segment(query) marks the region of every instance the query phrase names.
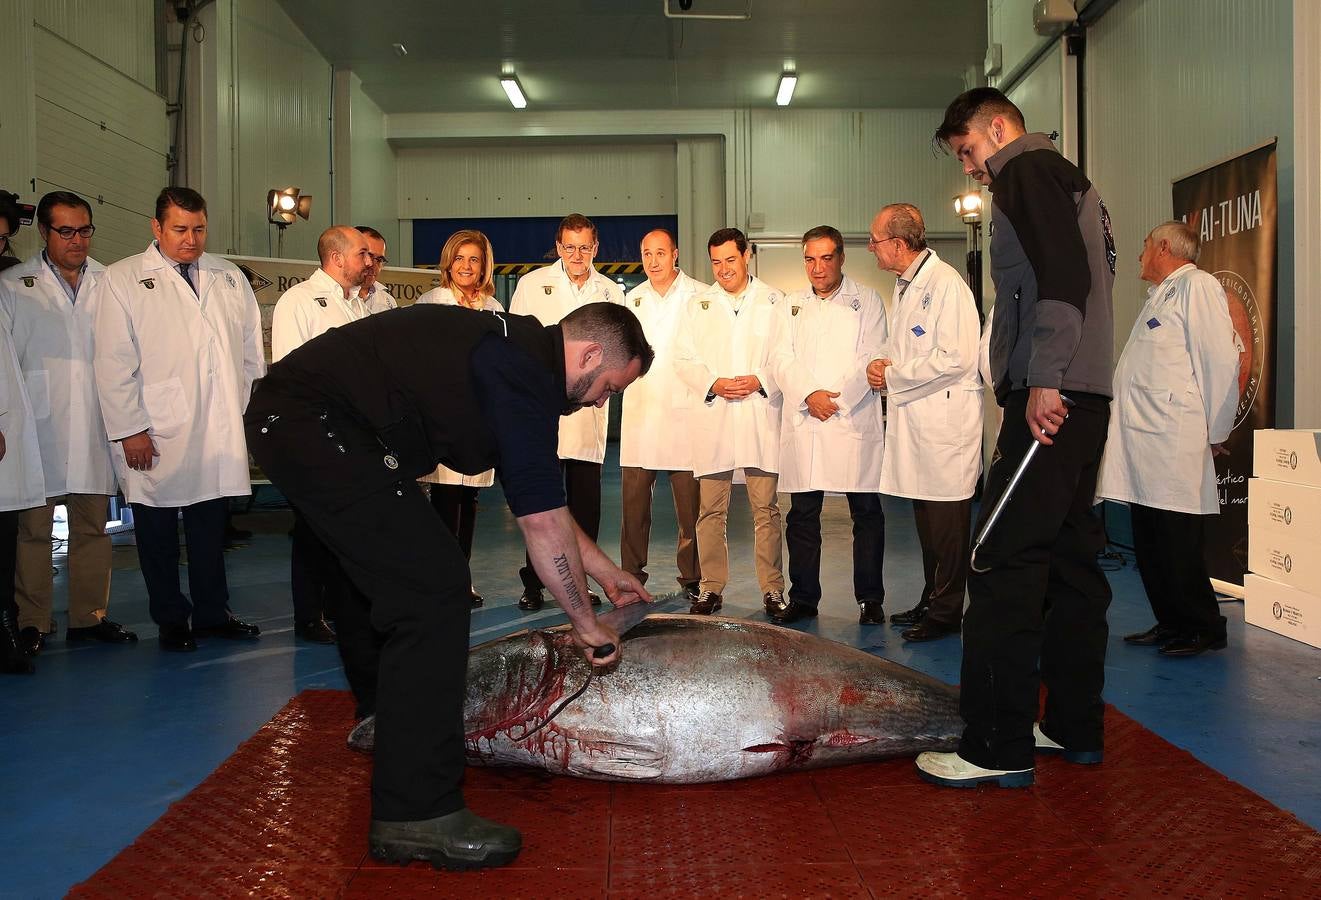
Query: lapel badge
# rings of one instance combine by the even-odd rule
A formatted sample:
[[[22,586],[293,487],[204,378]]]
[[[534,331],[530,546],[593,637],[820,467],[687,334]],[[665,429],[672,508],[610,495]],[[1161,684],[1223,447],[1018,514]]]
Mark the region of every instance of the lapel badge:
[[[393,471],[399,469],[399,460],[393,453],[387,453],[383,458],[384,465],[389,469]]]
[[[704,310],[708,310],[710,305],[710,301],[704,299],[701,303],[701,308]]]
[[[1166,301],[1172,300],[1177,290],[1175,286],[1171,286],[1166,293],[1164,299]]]
[[[149,290],[154,289],[154,278],[146,278],[139,281],[144,286]]]
[[[25,286],[25,287],[32,288],[35,283],[35,276],[23,276],[22,280]]]
[[[553,292],[553,286],[547,285],[543,287],[544,295],[551,295]]]
[[[791,312],[792,316],[796,316],[800,313],[801,306],[797,305],[793,305],[791,308]]]
[[[860,310],[861,304],[859,300],[855,298],[851,304],[851,308],[856,312]]]
[[[227,273],[224,276],[227,283],[230,288],[236,288],[236,283],[234,279],[231,274]]]
[[[322,309],[327,308],[327,303],[326,298],[322,297],[316,297],[315,299]]]
[[[924,310],[929,308],[932,300],[932,296],[928,292],[924,297],[921,305]]]
[[[642,302],[640,298],[635,298],[634,303],[635,308],[636,308],[640,307],[641,303]]]

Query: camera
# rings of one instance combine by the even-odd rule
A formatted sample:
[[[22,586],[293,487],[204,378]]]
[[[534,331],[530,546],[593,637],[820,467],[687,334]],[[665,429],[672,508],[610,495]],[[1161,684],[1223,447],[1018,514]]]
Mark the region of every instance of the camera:
[[[34,219],[35,211],[35,206],[31,204],[21,203],[17,194],[0,189],[0,219],[7,220],[8,226],[5,233],[12,234],[22,225],[31,225]]]

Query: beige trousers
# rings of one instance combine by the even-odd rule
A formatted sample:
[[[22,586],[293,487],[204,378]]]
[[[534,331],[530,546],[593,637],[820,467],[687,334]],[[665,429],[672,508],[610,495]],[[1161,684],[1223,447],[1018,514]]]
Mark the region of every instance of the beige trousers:
[[[52,609],[53,596],[52,541],[54,511],[57,505],[66,505],[69,521],[69,539],[67,563],[69,600],[69,628],[95,626],[105,615],[108,602],[112,553],[111,540],[105,531],[109,496],[94,494],[70,494],[63,497],[47,498],[46,505],[20,511],[15,589],[21,627],[35,627],[44,632],[53,632]]]
[[[699,477],[700,510],[697,523],[697,538],[702,590],[723,593],[729,578],[727,519],[732,486],[732,472],[724,472]],[[777,498],[778,475],[749,468],[745,470],[748,496],[754,522],[754,543],[757,578],[763,593],[785,590],[782,566],[782,520]]]

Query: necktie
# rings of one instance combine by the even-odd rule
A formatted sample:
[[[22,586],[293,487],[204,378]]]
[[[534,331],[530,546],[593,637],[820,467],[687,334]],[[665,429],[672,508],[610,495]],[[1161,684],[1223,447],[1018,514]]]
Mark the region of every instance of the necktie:
[[[902,299],[905,292],[911,281],[901,278],[897,279],[898,291],[898,299]]]
[[[192,280],[189,273],[189,264],[182,263],[177,266],[179,272],[189,287],[193,290],[195,295],[197,294],[197,289]]]

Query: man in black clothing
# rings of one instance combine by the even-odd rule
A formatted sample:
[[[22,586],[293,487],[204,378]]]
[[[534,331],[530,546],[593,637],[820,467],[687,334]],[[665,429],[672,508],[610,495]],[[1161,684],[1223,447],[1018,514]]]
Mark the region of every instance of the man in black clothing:
[[[502,314],[478,315],[458,307],[423,305],[363,319],[316,337],[274,364],[254,394],[244,420],[254,458],[336,556],[368,607],[369,619],[340,619],[341,639],[355,645],[355,631],[367,629],[360,646],[371,648],[370,629],[383,636],[376,671],[376,726],[370,846],[373,855],[395,861],[424,858],[437,866],[475,867],[507,864],[522,847],[518,831],[479,818],[466,809],[460,789],[464,766],[463,707],[468,650],[470,573],[459,545],[414,482],[439,464],[469,475],[496,467],[538,573],[571,620],[575,640],[595,665],[610,665],[618,651],[596,660],[591,649],[619,643],[617,634],[597,621],[588,599],[586,575],[592,575],[615,605],[650,598],[637,580],[614,565],[574,522],[567,509],[556,450],[559,418],[579,408],[602,405],[647,370],[654,356],[634,315],[623,306],[598,302],[576,310],[557,325],[542,327],[534,318]]]
[[[963,636],[961,707],[965,730],[957,753],[923,753],[916,760],[922,778],[942,785],[966,787],[989,781],[1010,788],[1033,784],[1033,752],[1054,752],[1080,764],[1102,760],[1102,693],[1110,588],[1096,560],[1105,538],[1092,504],[1107,429],[1112,378],[1111,291],[1116,257],[1107,211],[1086,175],[1057,152],[1046,135],[1026,133],[1022,114],[999,90],[978,87],[953,100],[935,136],[992,195],[990,254],[997,301],[990,341],[990,368],[996,395],[1005,412],[982,503],[979,530],[1033,441],[1042,445],[989,538],[973,558]],[[1044,717],[1037,724],[1039,685],[1048,688]]]

